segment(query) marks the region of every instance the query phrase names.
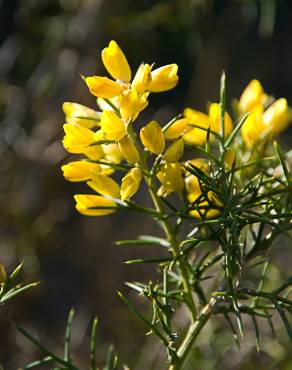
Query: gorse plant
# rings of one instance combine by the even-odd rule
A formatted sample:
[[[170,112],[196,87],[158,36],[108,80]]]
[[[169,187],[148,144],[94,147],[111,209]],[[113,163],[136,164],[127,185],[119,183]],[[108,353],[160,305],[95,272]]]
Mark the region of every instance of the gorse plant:
[[[254,327],[257,346],[259,346],[261,328],[257,318],[265,319],[273,330],[273,311],[278,312],[290,338],[292,333],[288,315],[292,312],[292,302],[289,298],[289,288],[292,283],[292,277],[274,289],[265,288],[265,277],[272,262],[267,254],[279,234],[289,237],[291,226],[291,177],[289,173],[289,153],[285,154],[273,138],[287,128],[292,116],[285,98],[276,100],[265,92],[259,81],[251,81],[233,107],[232,119],[226,108],[226,86],[224,72],[221,78],[219,103],[210,103],[207,114],[188,108],[165,125],[152,120],[143,127],[139,126],[138,116],[147,106],[150,93],[162,92],[174,88],[178,80],[176,63],[155,69],[151,64],[141,63],[133,79],[126,57],[114,40],[102,52],[102,62],[112,78],[96,76],[83,78],[90,91],[97,99],[99,111],[74,103],[65,102],[63,106],[66,117],[64,147],[70,153],[83,155],[82,159],[61,166],[65,177],[72,182],[84,181],[91,190],[75,196],[77,211],[86,216],[102,216],[118,211],[136,211],[154,219],[162,229],[163,236],[141,236],[134,240],[117,241],[117,245],[154,245],[163,250],[164,256],[130,260],[128,264],[156,264],[158,272],[157,281],[126,283],[149,303],[152,315],[146,317],[120,292],[121,298],[146,325],[149,333],[157,337],[166,351],[166,368],[173,370],[182,369],[199,336],[204,334],[203,328],[211,320],[218,320],[218,316],[224,317],[237,341],[244,335],[243,315],[249,316]],[[144,197],[145,203],[141,204],[133,199],[143,181],[150,197]],[[183,305],[188,311],[183,328],[176,324],[175,315]],[[62,368],[77,369],[66,362],[61,362]]]

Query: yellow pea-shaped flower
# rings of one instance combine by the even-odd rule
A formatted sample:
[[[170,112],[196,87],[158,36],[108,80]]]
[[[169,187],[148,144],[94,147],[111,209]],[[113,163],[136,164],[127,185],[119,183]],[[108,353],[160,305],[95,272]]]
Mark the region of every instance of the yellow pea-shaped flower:
[[[97,195],[83,194],[78,194],[74,196],[76,203],[76,207],[77,211],[84,215],[89,216],[101,216],[113,213],[116,207],[116,203],[113,201],[102,196]]]
[[[132,120],[135,120],[140,112],[146,108],[148,104],[147,98],[148,94],[138,94],[137,91],[132,89],[127,91],[128,92],[124,92],[120,99],[120,109],[121,115],[124,120],[129,120],[127,119],[132,118]]]
[[[103,63],[105,67],[109,73],[114,79],[123,81],[128,83],[131,79],[131,70],[128,63],[126,58],[123,52],[115,41],[112,40],[107,47],[103,49],[101,54]]]
[[[94,76],[90,76],[85,79],[85,81],[92,95],[93,95],[99,98],[105,98],[107,99],[115,97],[120,94],[121,94],[122,90],[122,86],[120,85],[116,82],[106,77]]]
[[[101,129],[106,139],[116,141],[116,142],[122,139],[126,134],[126,128],[124,123],[120,117],[115,113],[114,112],[109,110],[105,110],[101,115]]]
[[[155,121],[150,121],[146,126],[142,128],[140,132],[140,136],[142,143],[146,149],[147,149],[151,152],[156,154],[160,154],[164,151],[165,145],[165,141],[163,133],[161,128],[159,124]]]
[[[184,187],[183,172],[182,166],[178,163],[167,163],[162,166],[157,174],[157,178],[158,178],[162,185],[159,189],[158,191],[158,195],[162,196],[166,196],[173,192],[182,192]]]
[[[116,181],[109,177],[104,175],[95,175],[92,180],[87,182],[87,185],[93,189],[93,190],[102,195],[105,195],[110,196],[114,198],[119,198],[120,192],[120,188]]]
[[[161,92],[169,90],[173,88],[177,85],[178,81],[178,76],[177,74],[178,68],[177,64],[170,64],[159,68],[152,71],[151,76],[151,82],[149,86],[149,90],[153,92]]]
[[[66,121],[67,123],[76,124],[83,126],[87,128],[92,128],[98,125],[99,125],[100,117],[100,113],[99,113],[92,109],[80,104],[71,102],[64,102],[62,106],[64,114],[65,114]]]
[[[217,103],[211,103],[209,107],[209,115],[210,125],[211,131],[213,131],[217,133],[220,133],[221,129],[220,124],[220,105]],[[224,120],[225,137],[229,135],[232,132],[233,128],[233,122],[230,116],[227,111],[225,111]]]
[[[118,143],[118,147],[120,151],[124,157],[130,164],[134,164],[138,162],[139,162],[139,154],[135,146],[132,141],[128,136],[124,136]]]
[[[66,180],[73,182],[86,181],[90,179],[96,174],[100,173],[101,169],[100,165],[96,163],[85,161],[76,161],[63,165],[61,168],[63,172],[63,174]]]
[[[182,138],[181,138],[170,145],[165,152],[164,157],[164,159],[168,162],[176,162],[182,157],[184,149],[184,142]]]
[[[186,108],[183,113],[185,118],[187,121],[187,127],[189,126],[190,129],[187,129],[186,132],[183,136],[184,141],[189,144],[196,145],[202,145],[206,142],[207,134],[207,130],[211,124],[209,117],[204,113],[198,111],[191,108]],[[192,125],[197,126],[199,127],[192,127]]]
[[[142,176],[141,170],[138,168],[133,168],[124,176],[122,180],[120,192],[121,198],[122,201],[126,200],[132,197],[138,190],[141,182]]]
[[[277,100],[269,107],[267,109],[263,114],[263,124],[267,129],[269,135],[277,135],[286,129],[288,125],[291,120],[292,116],[288,106],[286,98],[282,98]]]
[[[150,84],[152,79],[151,74],[151,68],[149,64],[145,64],[143,62],[139,67],[136,73],[131,85],[133,89],[139,93],[141,93],[147,90],[148,90]]]
[[[220,214],[220,210],[212,207],[207,199],[202,199],[194,209],[190,211],[190,215],[191,215],[196,218],[201,219],[211,219],[219,215]],[[212,202],[214,204],[218,206],[222,205],[221,204],[216,196],[213,192],[209,191],[208,193],[208,197]],[[190,203],[192,203],[196,201],[201,194],[201,192],[199,193],[192,193],[188,194],[188,199]]]
[[[179,119],[172,124],[164,133],[165,138],[169,140],[172,140],[177,139],[182,135],[188,131],[189,131],[192,129],[190,125],[189,127],[189,119],[187,118],[181,118],[183,119]]]
[[[246,119],[242,127],[241,132],[242,138],[247,147],[250,148],[256,143],[262,140],[266,135],[266,130],[263,124],[263,108],[260,104],[259,106],[255,107]]]
[[[250,112],[258,105],[263,105],[267,97],[261,84],[259,81],[254,79],[255,80],[250,81],[248,85],[246,87],[241,95],[238,103],[238,107],[241,114],[248,113],[246,112]]]
[[[84,127],[70,124],[64,124],[63,126],[65,133],[65,135],[63,139],[63,145],[66,150],[71,153],[83,153],[86,148],[87,148],[94,143],[94,132]]]

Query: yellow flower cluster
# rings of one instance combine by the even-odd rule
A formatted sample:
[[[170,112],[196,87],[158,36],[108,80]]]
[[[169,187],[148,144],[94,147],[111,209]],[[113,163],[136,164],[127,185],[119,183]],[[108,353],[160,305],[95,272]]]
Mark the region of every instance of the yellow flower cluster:
[[[103,64],[112,78],[98,76],[84,77],[85,82],[92,94],[96,97],[100,112],[75,103],[64,102],[63,109],[66,117],[65,134],[62,144],[69,153],[85,155],[84,159],[71,162],[62,166],[64,177],[71,182],[84,181],[96,193],[75,195],[76,208],[80,213],[91,216],[105,215],[114,212],[118,205],[123,206],[138,190],[143,177],[148,187],[152,187],[159,180],[159,186],[156,190],[158,196],[165,197],[172,193],[180,193],[189,205],[190,215],[196,218],[212,218],[217,216],[222,205],[214,191],[204,191],[202,182],[185,168],[189,165],[194,166],[207,175],[209,171],[208,163],[203,159],[192,159],[185,163],[182,159],[186,146],[205,146],[208,137],[210,144],[218,138],[222,138],[220,114],[221,110],[219,103],[210,103],[207,114],[188,107],[184,109],[182,117],[162,127],[159,123],[153,120],[141,128],[138,139],[133,125],[139,114],[148,104],[148,97],[151,92],[160,92],[172,89],[178,83],[177,64],[170,64],[153,70],[152,65],[142,62],[132,80],[132,72],[124,54],[115,41],[111,41],[101,54]],[[238,108],[240,116],[250,113],[242,127],[242,140],[250,150],[254,144],[281,132],[288,124],[291,116],[286,100],[282,98],[269,105],[271,99],[264,91],[260,83],[255,80],[250,82],[239,99]],[[225,139],[231,134],[234,128],[233,120],[226,110],[223,120]],[[230,148],[226,153],[226,166],[231,167],[237,148]],[[111,177],[116,169],[127,170],[119,183]]]
[[[242,138],[247,147],[251,148],[255,145],[261,143],[285,130],[292,118],[291,111],[288,106],[287,100],[285,98],[281,98],[275,101],[265,93],[261,83],[257,80],[252,80],[244,90],[239,100],[238,105],[240,115],[249,114],[242,127]]]

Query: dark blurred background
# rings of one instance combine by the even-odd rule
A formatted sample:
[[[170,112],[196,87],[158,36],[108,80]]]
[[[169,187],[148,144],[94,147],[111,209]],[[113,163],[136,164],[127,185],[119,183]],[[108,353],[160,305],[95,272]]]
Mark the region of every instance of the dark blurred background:
[[[145,328],[132,315],[117,296],[116,290],[123,290],[135,301],[136,297],[123,286],[123,281],[155,279],[155,270],[150,266],[146,268],[123,265],[126,259],[156,254],[155,250],[120,249],[114,245],[114,240],[134,238],[138,233],[159,233],[157,226],[140,216],[119,214],[102,218],[87,218],[74,211],[73,193],[86,192],[86,186],[65,182],[59,166],[69,158],[61,145],[63,117],[61,107],[62,101],[74,101],[93,107],[95,102],[78,74],[104,74],[99,52],[114,38],[123,49],[134,71],[142,61],[160,65],[176,62],[179,66],[180,83],[173,91],[151,96],[149,109],[142,116],[145,121],[154,116],[164,122],[181,111],[185,105],[204,110],[207,101],[218,101],[219,79],[223,68],[228,74],[228,97],[237,97],[251,78],[258,78],[268,92],[278,97],[285,96],[292,105],[292,2],[288,0],[212,0],[138,0],[1,0],[0,5],[0,210],[0,261],[10,269],[24,259],[23,281],[42,280],[41,286],[19,298],[0,310],[0,363],[5,370],[13,370],[38,356],[38,352],[24,339],[16,333],[9,320],[19,322],[52,348],[61,349],[66,316],[71,306],[76,307],[77,315],[74,328],[73,343],[80,366],[85,369],[90,322],[95,314],[100,318],[98,344],[100,361],[102,361],[106,344],[114,342],[123,360],[136,370],[161,369],[159,345],[144,335]],[[292,369],[291,351],[284,333],[279,344],[268,339],[260,354],[256,354],[253,335],[245,339],[242,352],[238,352],[232,342],[231,334],[222,334],[218,344],[207,334],[217,332],[215,327],[208,329],[198,352],[198,362],[203,370],[214,369]],[[282,243],[282,260],[289,256],[289,246]],[[275,276],[281,276],[282,263],[279,257]],[[289,147],[289,135],[285,135],[284,146]]]

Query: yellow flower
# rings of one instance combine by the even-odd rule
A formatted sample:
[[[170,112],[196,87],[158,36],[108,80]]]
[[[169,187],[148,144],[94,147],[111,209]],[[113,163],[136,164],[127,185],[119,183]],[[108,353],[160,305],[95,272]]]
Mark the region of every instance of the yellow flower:
[[[98,195],[80,194],[78,194],[74,196],[76,203],[76,208],[81,214],[89,216],[100,216],[110,214],[114,212],[116,207],[116,203],[111,200]]]
[[[126,200],[130,198],[138,191],[142,177],[141,169],[137,168],[133,168],[124,176],[122,180],[120,192],[122,201]]]
[[[263,124],[267,129],[269,134],[273,136],[278,134],[285,130],[291,120],[292,116],[288,106],[286,98],[282,98],[277,100],[269,107],[267,109],[263,114]]]
[[[141,129],[140,133],[140,137],[143,144],[145,148],[152,152],[152,153],[159,154],[163,152],[165,147],[165,141],[163,133],[161,128],[159,124],[155,121],[150,121],[146,126]]]
[[[120,100],[120,109],[121,115],[124,120],[129,120],[127,119],[132,118],[132,120],[135,120],[140,112],[146,108],[148,104],[147,98],[148,94],[138,94],[136,90],[129,90],[125,92],[124,92]]]
[[[184,141],[190,144],[197,145],[203,145],[206,141],[207,133],[206,131],[210,125],[210,121],[208,115],[190,108],[186,108],[183,113],[185,118],[189,124],[190,130],[186,130],[186,132],[183,136]],[[190,126],[195,125],[204,128],[205,130],[195,127],[194,129]]]
[[[157,174],[157,178],[158,178],[162,185],[159,189],[158,191],[158,195],[162,196],[166,196],[173,192],[182,192],[184,187],[183,173],[183,169],[179,163],[167,163],[163,165],[162,165],[158,173]]]
[[[105,195],[110,196],[114,198],[119,198],[120,192],[120,188],[116,181],[109,177],[104,175],[95,175],[92,180],[87,182],[87,185],[91,187],[93,190],[102,195]]]
[[[0,284],[4,283],[6,281],[6,277],[7,277],[5,268],[1,263],[0,265]]]
[[[91,93],[95,96],[101,98],[111,98],[115,97],[120,94],[121,94],[122,90],[122,86],[120,85],[116,82],[106,77],[94,76],[90,76],[85,79],[85,81]]]
[[[174,122],[164,133],[165,138],[169,140],[173,140],[179,138],[180,136],[188,131],[192,130],[191,126],[189,126],[189,119],[187,118],[183,118]]]
[[[139,67],[132,82],[131,87],[139,93],[142,93],[148,89],[151,82],[151,65],[142,63]]]
[[[66,150],[71,153],[83,153],[84,150],[94,143],[94,132],[84,127],[70,124],[64,124],[63,126],[65,133],[65,135],[63,139],[63,144]]]
[[[85,161],[76,161],[63,165],[61,168],[63,172],[64,177],[69,181],[73,182],[86,181],[90,179],[95,175],[93,174],[97,174],[101,172],[101,167],[99,164],[91,162]]]
[[[184,149],[184,142],[182,138],[181,138],[170,145],[165,152],[164,157],[164,159],[168,162],[176,162],[182,157]]]
[[[105,156],[105,158],[111,162],[118,163],[120,162],[122,158],[122,154],[119,148],[117,143],[113,143],[109,144],[103,144],[102,146]]]
[[[66,121],[67,123],[76,124],[83,126],[87,128],[92,128],[98,125],[99,125],[100,118],[100,114],[94,110],[80,104],[71,102],[64,102],[62,106],[64,114],[65,114]]]
[[[175,87],[178,82],[178,74],[177,76],[178,66],[175,64],[170,64],[159,68],[152,71],[151,76],[152,79],[148,89],[153,92],[161,92],[169,90]]]
[[[139,154],[135,146],[131,140],[128,136],[124,136],[118,143],[118,145],[119,149],[122,154],[130,164],[134,164],[138,162],[139,162]]]
[[[101,117],[101,129],[104,134],[105,138],[109,140],[119,141],[120,140],[126,135],[126,128],[124,123],[120,117],[115,113],[114,112],[109,110],[106,110],[102,112]]]
[[[210,125],[211,130],[217,133],[220,133],[221,129],[220,124],[220,105],[217,103],[212,103],[209,107],[209,116],[211,127]],[[227,111],[225,111],[224,120],[225,136],[227,136],[232,132],[233,128],[233,123],[231,118]]]
[[[276,101],[264,112],[262,106],[256,106],[252,111],[245,121],[242,128],[242,137],[247,147],[251,148],[255,144],[273,136],[277,135],[283,131],[288,125],[291,120],[291,113],[289,110],[286,99],[282,98]]]
[[[196,145],[202,145],[206,142],[207,136],[207,130],[210,126],[210,130],[219,134],[221,130],[220,125],[220,105],[217,103],[212,103],[209,108],[209,114],[207,115],[201,112],[194,110],[190,108],[186,108],[183,113],[185,117],[189,120],[189,125],[192,126],[193,125],[198,126],[186,132],[183,136],[184,140],[188,143]],[[224,126],[225,128],[225,136],[228,136],[232,131],[233,127],[233,123],[231,118],[227,112],[225,112]],[[210,140],[214,140],[214,135],[210,135]]]
[[[246,112],[251,112],[255,106],[259,105],[263,105],[267,98],[267,96],[264,92],[264,90],[261,84],[258,80],[251,80],[245,89],[240,97],[238,105],[239,110],[241,114],[248,113]]]
[[[102,60],[105,67],[109,73],[114,79],[123,81],[128,83],[131,79],[131,70],[124,54],[116,42],[112,40],[107,47],[102,50]]]

